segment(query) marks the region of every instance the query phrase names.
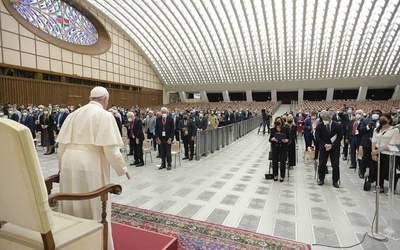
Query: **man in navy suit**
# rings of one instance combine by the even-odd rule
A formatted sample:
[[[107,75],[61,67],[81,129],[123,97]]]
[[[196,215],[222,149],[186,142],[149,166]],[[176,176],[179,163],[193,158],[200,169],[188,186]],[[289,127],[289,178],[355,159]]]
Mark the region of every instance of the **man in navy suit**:
[[[185,156],[183,160],[189,159],[190,161],[193,160],[194,150],[194,140],[196,136],[196,133],[197,129],[194,121],[188,117],[188,113],[185,112],[183,115],[183,119],[179,121],[179,129],[181,130],[183,142],[184,144]],[[190,155],[189,152],[189,148],[190,150]]]
[[[139,112],[138,110],[134,110],[134,112],[129,112],[128,111],[127,116],[129,123],[128,135],[129,135],[130,148],[132,148],[133,149],[129,151],[132,151],[134,156],[134,162],[129,165],[134,165],[138,167],[144,166],[143,153],[143,144],[144,138],[143,125],[142,121],[139,116],[138,117]]]
[[[171,145],[174,139],[175,126],[172,117],[168,115],[168,109],[165,107],[161,107],[161,116],[156,118],[156,135],[158,144],[160,148],[161,157],[162,161],[161,165],[158,169],[160,170],[166,167],[167,162],[167,170],[171,170],[171,164],[172,160],[171,153]]]
[[[35,138],[36,137],[34,129],[34,120],[32,116],[28,113],[27,109],[22,109],[22,116],[20,122],[22,124],[28,127],[31,132],[33,138]]]
[[[318,185],[323,185],[325,177],[326,169],[326,165],[328,157],[330,157],[331,162],[333,170],[332,178],[334,187],[339,189],[338,181],[340,178],[339,164],[340,154],[340,144],[343,137],[342,127],[338,122],[332,121],[333,114],[329,111],[322,113],[321,118],[324,121],[316,126],[316,140],[319,144],[319,170],[318,168],[319,180]]]
[[[57,115],[55,120],[56,122],[56,128],[55,130],[57,135],[58,135],[61,128],[65,120],[69,113],[66,112],[66,108],[67,108],[65,104],[61,104],[60,107],[60,109]]]

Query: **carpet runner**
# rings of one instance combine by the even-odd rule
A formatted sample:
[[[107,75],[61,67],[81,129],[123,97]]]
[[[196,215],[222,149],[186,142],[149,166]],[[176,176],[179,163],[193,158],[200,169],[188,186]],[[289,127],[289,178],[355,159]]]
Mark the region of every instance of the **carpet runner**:
[[[295,241],[253,232],[245,230],[220,225],[157,212],[119,204],[113,202],[112,207],[112,222],[120,223],[126,225],[148,230],[162,234],[173,236],[178,239],[178,250],[210,250],[214,249],[223,250],[257,250],[261,249],[292,250],[311,250],[311,245]]]

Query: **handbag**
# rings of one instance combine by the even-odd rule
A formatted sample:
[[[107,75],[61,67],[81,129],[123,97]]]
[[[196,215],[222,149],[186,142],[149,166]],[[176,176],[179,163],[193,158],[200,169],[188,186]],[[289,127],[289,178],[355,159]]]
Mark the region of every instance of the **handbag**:
[[[364,191],[370,191],[371,189],[371,183],[368,175],[366,178],[365,176],[365,180],[364,185],[363,187]]]
[[[269,155],[268,160],[272,160],[272,151],[269,151]]]

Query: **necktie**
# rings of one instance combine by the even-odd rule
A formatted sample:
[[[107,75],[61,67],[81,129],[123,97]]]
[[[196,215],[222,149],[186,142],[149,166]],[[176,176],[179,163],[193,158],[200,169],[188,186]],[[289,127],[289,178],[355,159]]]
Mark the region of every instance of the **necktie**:
[[[329,122],[326,126],[326,129],[329,135],[330,132],[330,125]]]
[[[358,123],[354,122],[352,130],[352,135],[354,136],[356,133],[357,128],[357,124]]]
[[[164,117],[162,120],[163,125],[167,124],[166,123],[166,119]]]

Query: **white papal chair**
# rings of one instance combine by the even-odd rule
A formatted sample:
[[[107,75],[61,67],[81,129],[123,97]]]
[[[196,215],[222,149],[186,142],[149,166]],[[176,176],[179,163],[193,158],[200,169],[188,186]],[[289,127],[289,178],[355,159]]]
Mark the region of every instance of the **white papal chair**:
[[[119,194],[122,186],[111,184],[92,192],[83,194],[53,194],[49,200],[54,204],[58,200],[77,200],[90,199],[100,196],[104,207],[103,211],[99,210],[103,218],[101,222],[76,217],[52,211],[49,206],[48,194],[51,190],[52,185],[50,181],[58,179],[58,175],[52,176],[46,184],[43,176],[31,133],[27,127],[14,121],[6,119],[0,119],[0,220],[8,222],[0,227],[0,249],[97,249],[107,249],[108,224],[106,220],[105,208],[109,192]],[[46,193],[46,185],[49,189]]]

